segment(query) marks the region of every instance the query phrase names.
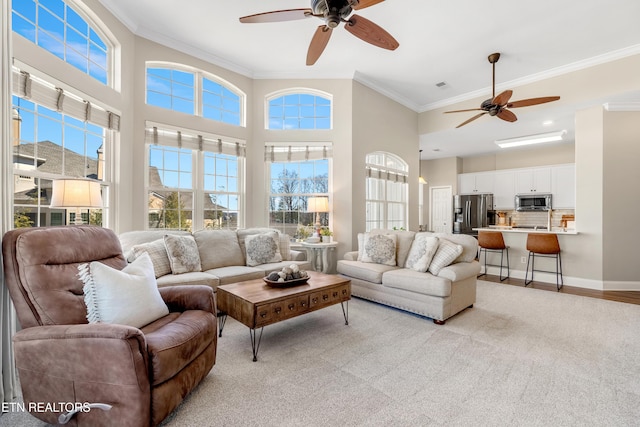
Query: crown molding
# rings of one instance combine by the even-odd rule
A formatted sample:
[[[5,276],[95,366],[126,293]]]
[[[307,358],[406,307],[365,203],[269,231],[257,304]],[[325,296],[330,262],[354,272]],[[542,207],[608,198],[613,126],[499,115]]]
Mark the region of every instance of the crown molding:
[[[112,14],[119,21],[130,31],[136,35],[138,30],[138,25],[127,16],[127,14],[122,11],[114,1],[103,0],[99,0],[100,4]]]
[[[627,111],[628,112],[635,112],[640,111],[640,102],[628,101],[630,102],[611,102],[603,104],[606,111],[613,112]]]
[[[376,81],[366,76],[358,71],[355,71],[352,77],[354,81],[358,82],[383,95],[418,113],[418,105],[410,100],[402,96],[395,92],[389,90]]]
[[[511,88],[537,82],[609,62],[638,54],[640,54],[640,44],[638,44],[579,61],[545,71],[495,85],[497,92]],[[492,90],[491,85],[486,88],[470,92],[464,94],[421,106],[416,110],[420,113],[451,105],[490,94]]]

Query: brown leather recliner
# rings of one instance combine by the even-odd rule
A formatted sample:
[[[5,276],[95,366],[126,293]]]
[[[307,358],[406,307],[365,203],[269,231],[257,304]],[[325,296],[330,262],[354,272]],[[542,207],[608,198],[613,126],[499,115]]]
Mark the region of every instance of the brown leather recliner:
[[[5,280],[22,328],[13,338],[16,364],[26,406],[53,403],[52,408],[68,411],[60,402],[99,403],[111,405],[111,410],[92,409],[87,412],[80,411],[69,421],[69,425],[88,426],[154,426],[160,423],[208,373],[215,363],[217,342],[217,323],[214,291],[208,286],[179,286],[160,288],[160,292],[169,309],[168,315],[140,329],[119,324],[87,323],[82,283],[78,277],[78,264],[97,261],[121,270],[126,264],[118,238],[111,230],[92,226],[65,226],[19,229],[8,232],[3,236],[2,247]],[[48,423],[57,423],[61,412],[46,412],[29,411],[36,417]]]

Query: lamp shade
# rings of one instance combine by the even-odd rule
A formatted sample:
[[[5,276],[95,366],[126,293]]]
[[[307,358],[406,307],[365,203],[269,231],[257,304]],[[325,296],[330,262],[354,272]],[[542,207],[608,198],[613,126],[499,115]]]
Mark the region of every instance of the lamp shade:
[[[307,212],[311,212],[318,213],[327,212],[329,211],[328,198],[326,197],[309,197],[307,203]]]
[[[50,207],[55,208],[102,208],[102,199],[100,183],[96,181],[81,179],[61,179],[53,181],[52,194]]]

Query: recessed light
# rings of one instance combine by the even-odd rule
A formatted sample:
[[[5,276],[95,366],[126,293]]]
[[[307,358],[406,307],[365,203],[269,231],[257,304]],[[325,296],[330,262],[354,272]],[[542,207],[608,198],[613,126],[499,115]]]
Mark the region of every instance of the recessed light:
[[[549,126],[553,124],[555,122],[552,120],[547,120],[542,122],[542,124],[545,126]]]

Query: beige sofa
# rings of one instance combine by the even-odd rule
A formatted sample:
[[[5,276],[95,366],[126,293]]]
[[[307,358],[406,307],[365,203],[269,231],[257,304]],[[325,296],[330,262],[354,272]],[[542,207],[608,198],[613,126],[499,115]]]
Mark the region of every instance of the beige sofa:
[[[247,266],[245,250],[245,240],[247,236],[278,231],[267,228],[250,228],[236,230],[203,230],[190,233],[185,231],[151,230],[123,232],[119,237],[123,252],[128,261],[132,261],[134,247],[151,243],[163,239],[166,234],[182,236],[192,235],[196,242],[200,259],[201,271],[194,271],[178,274],[169,273],[157,277],[158,287],[181,285],[207,285],[216,290],[217,286],[242,281],[265,277],[268,273],[296,263],[301,269],[310,270],[312,265],[306,260],[305,253],[289,249],[289,237],[285,234],[278,234],[279,246],[282,261],[274,263],[268,263],[252,266]]]
[[[359,250],[346,253],[344,259],[338,261],[337,268],[338,273],[350,279],[352,284],[352,295],[431,318],[438,324],[444,324],[445,320],[474,304],[476,297],[476,278],[480,271],[480,265],[476,258],[478,246],[476,239],[471,236],[439,233],[426,233],[430,235],[452,242],[462,247],[462,253],[449,265],[443,268],[435,275],[429,272],[421,272],[405,267],[412,244],[417,233],[409,231],[375,230],[371,233],[397,234],[397,262],[394,266],[362,261],[363,240],[364,236],[361,232],[358,236]]]

